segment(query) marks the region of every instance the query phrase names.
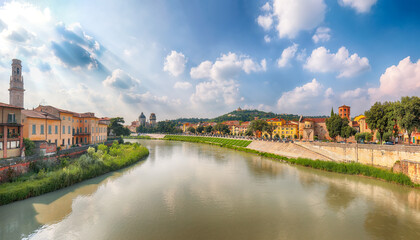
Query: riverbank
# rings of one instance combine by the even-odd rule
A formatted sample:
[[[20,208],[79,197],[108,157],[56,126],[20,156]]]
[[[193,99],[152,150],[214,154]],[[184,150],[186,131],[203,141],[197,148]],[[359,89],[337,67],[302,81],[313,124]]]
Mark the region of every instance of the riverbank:
[[[178,138],[167,134],[163,140],[182,141],[200,143],[204,143],[232,149],[255,154],[279,161],[281,161],[289,163],[326,171],[354,175],[364,176],[399,184],[412,187],[420,188],[420,184],[415,184],[408,176],[401,173],[393,173],[392,171],[381,169],[371,166],[365,165],[358,163],[343,163],[331,161],[313,160],[305,158],[291,158],[271,153],[263,152],[240,146],[236,146],[231,144],[227,144],[227,140],[221,143],[217,142],[211,142],[204,139],[206,138],[183,136]],[[244,140],[236,140],[239,141],[246,141]]]
[[[115,141],[112,146],[108,147],[102,144],[98,146],[97,151],[93,148],[89,148],[87,153],[76,159],[63,158],[56,162],[43,161],[32,164],[30,172],[15,179],[11,182],[0,185],[0,205],[6,204],[31,197],[37,196],[63,188],[64,188],[87,179],[93,178],[103,174],[123,168],[135,163],[148,156],[149,152],[147,148],[138,144],[119,144]]]

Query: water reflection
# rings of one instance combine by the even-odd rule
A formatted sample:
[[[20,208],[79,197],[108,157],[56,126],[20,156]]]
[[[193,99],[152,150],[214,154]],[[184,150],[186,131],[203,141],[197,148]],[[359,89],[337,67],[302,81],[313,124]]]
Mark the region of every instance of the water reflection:
[[[67,194],[70,201],[61,195],[50,199],[43,205],[36,205],[35,209],[40,211],[36,219],[49,224],[42,226],[28,220],[26,227],[22,218],[9,225],[9,231],[18,234],[31,232],[38,228],[29,238],[34,239],[242,239],[389,239],[394,238],[417,239],[420,225],[419,201],[420,191],[366,178],[325,172],[278,162],[253,155],[203,144],[157,141],[140,141],[151,149],[149,159],[140,166],[136,166],[116,177],[103,181],[95,188],[88,184],[80,186]],[[62,212],[67,212],[71,202],[71,211],[64,219],[53,223],[53,214],[47,214],[47,209]],[[36,213],[31,205],[21,204],[22,208],[34,212],[31,220],[34,221]],[[16,214],[12,209],[10,215]]]

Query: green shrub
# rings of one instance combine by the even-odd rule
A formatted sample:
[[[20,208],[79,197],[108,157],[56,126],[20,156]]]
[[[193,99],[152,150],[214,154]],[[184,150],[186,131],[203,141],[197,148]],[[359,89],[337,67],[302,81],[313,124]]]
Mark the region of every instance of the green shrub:
[[[132,164],[147,156],[149,152],[147,148],[136,144],[121,145],[116,142],[111,147],[114,151],[115,156],[111,156],[104,147],[98,147],[98,151],[89,150],[89,153],[83,155],[71,163],[67,157],[59,160],[59,164],[52,165],[47,161],[38,161],[30,164],[32,174],[29,176],[25,176],[17,179],[17,181],[0,185],[0,205],[6,204],[14,201],[21,200],[34,196],[36,196],[75,184],[86,179],[92,178],[108,172],[123,168]]]

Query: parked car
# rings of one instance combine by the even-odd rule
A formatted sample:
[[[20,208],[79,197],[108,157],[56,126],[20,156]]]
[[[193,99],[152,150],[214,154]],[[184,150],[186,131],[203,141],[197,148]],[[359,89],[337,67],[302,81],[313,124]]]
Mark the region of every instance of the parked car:
[[[385,145],[394,145],[394,143],[392,142],[385,142]]]

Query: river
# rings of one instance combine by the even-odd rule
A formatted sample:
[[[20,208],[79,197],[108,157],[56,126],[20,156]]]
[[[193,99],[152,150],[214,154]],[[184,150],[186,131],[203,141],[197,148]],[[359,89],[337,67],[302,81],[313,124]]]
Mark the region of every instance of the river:
[[[0,239],[159,239],[271,239],[420,239],[420,190],[367,178],[327,172],[278,162],[251,154],[204,144],[151,140],[128,140],[140,142],[151,150],[146,160],[128,168],[74,185],[65,189],[0,207]]]

